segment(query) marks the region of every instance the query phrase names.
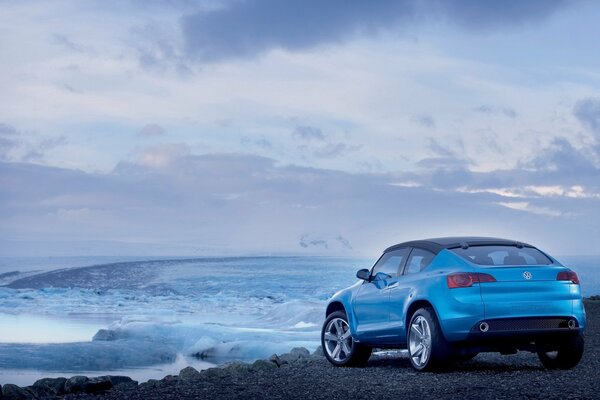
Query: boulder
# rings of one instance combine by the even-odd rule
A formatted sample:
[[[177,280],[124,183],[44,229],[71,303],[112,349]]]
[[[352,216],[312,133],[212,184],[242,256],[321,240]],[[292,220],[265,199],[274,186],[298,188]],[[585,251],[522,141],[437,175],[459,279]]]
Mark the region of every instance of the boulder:
[[[201,376],[204,378],[220,378],[225,377],[228,373],[225,369],[221,368],[215,368],[217,367],[213,368],[209,368],[201,371]]]
[[[256,360],[249,368],[253,371],[265,371],[272,370],[277,368],[277,365],[273,362],[268,361],[264,360]]]
[[[190,366],[187,367],[181,370],[178,376],[180,380],[184,381],[188,381],[197,380],[201,378],[201,374],[194,368]]]
[[[298,348],[293,348],[290,352],[279,356],[280,360],[283,360],[285,365],[285,363],[290,364],[301,359],[307,358],[310,356],[310,352],[305,348],[301,347],[296,347]]]
[[[104,392],[114,388],[109,376],[102,376],[100,377],[90,378],[84,383],[82,387],[84,392],[89,394]]]
[[[33,394],[20,387],[16,385],[11,384],[7,384],[2,387],[2,400],[27,400],[34,399]]]
[[[236,362],[226,363],[222,368],[225,370],[230,373],[237,374],[242,374],[246,373],[250,371],[250,365],[246,363]]]
[[[56,392],[52,389],[48,387],[42,386],[28,386],[22,388],[30,394],[31,394],[32,398],[39,399],[53,398],[56,397]]]
[[[64,387],[65,393],[69,394],[74,393],[79,393],[84,391],[84,384],[90,379],[85,376],[75,376],[70,378],[65,382]]]
[[[146,382],[144,382],[139,385],[140,389],[154,389],[158,387],[159,387],[159,381],[155,379],[150,379]]]
[[[57,378],[44,378],[39,380],[35,382],[32,386],[33,387],[47,388],[52,391],[54,395],[61,395],[65,393],[65,384],[68,379],[61,377]]]
[[[322,346],[318,346],[315,351],[311,356],[315,358],[320,358],[324,356],[323,350]]]
[[[278,367],[280,367],[283,365],[288,363],[288,361],[281,358],[276,354],[274,354],[270,357],[269,357],[268,361],[274,364]]]
[[[112,384],[114,389],[121,390],[129,390],[137,388],[138,382],[129,377],[125,376],[106,376]]]

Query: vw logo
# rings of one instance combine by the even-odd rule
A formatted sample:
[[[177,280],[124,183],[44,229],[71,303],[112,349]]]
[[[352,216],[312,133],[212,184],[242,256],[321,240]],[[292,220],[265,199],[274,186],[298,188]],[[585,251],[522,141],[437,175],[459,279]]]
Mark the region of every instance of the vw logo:
[[[526,271],[523,273],[523,277],[527,280],[530,280],[532,278],[532,274],[528,271]]]

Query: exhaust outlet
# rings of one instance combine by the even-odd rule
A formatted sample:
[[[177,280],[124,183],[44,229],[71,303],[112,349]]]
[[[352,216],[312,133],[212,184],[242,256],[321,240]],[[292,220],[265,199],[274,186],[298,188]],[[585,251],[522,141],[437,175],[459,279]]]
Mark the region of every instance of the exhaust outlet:
[[[486,332],[489,330],[489,326],[487,322],[481,322],[479,326],[480,331],[485,333]]]
[[[570,319],[568,322],[568,328],[571,329],[575,329],[577,325],[576,321],[574,319]]]

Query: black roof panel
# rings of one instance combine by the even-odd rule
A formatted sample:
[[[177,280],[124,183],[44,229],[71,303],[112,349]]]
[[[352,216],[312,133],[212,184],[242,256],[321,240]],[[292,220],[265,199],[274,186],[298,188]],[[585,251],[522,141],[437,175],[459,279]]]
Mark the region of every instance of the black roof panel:
[[[505,245],[514,246],[519,244],[528,247],[534,247],[529,244],[507,239],[487,237],[463,236],[457,237],[445,237],[411,241],[400,243],[390,247],[385,250],[384,253],[393,250],[404,247],[417,247],[429,250],[437,254],[443,249],[461,247],[464,243],[470,246],[481,245]]]

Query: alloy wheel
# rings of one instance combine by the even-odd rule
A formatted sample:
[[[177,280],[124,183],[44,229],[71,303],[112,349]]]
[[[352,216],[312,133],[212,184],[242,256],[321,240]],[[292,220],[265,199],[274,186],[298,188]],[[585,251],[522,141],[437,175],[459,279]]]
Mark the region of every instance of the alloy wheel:
[[[426,319],[422,315],[418,315],[412,322],[409,333],[409,354],[414,364],[418,367],[423,367],[427,362],[431,354],[431,348],[432,342],[430,326]]]
[[[353,343],[351,334],[348,323],[343,318],[333,318],[326,326],[324,334],[324,341],[326,353],[335,361],[341,363],[346,361],[351,355]]]

